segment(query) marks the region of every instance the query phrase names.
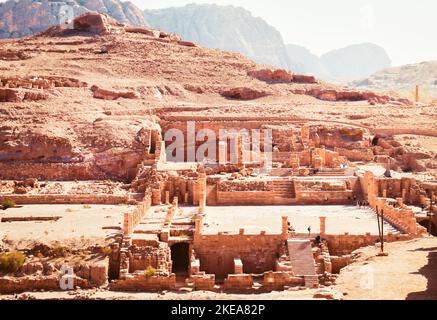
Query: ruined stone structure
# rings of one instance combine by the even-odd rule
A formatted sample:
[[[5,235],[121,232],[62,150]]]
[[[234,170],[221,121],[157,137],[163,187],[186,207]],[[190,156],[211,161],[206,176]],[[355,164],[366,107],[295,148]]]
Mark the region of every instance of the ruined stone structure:
[[[35,37],[7,43],[1,51],[0,101],[2,105],[0,137],[0,203],[14,201],[19,205],[37,205],[74,204],[83,206],[119,204],[119,222],[104,227],[112,231],[110,248],[99,247],[93,254],[103,258],[94,264],[77,266],[76,285],[84,288],[107,284],[111,290],[171,290],[186,284],[195,290],[242,292],[264,292],[304,286],[310,288],[332,284],[338,271],[353,261],[353,250],[385,241],[401,241],[423,236],[433,229],[437,189],[435,153],[416,150],[400,140],[399,135],[419,135],[436,138],[431,109],[416,109],[409,101],[370,92],[354,91],[319,82],[315,77],[298,75],[284,70],[266,69],[236,54],[203,49],[172,34],[146,28],[126,27],[105,16],[93,13],[77,18],[71,30],[54,27]],[[29,287],[52,290],[61,272],[57,267],[41,266],[32,260],[9,280],[0,275],[0,293],[24,291]],[[416,112],[424,127],[416,130],[406,127],[402,112],[405,105]],[[15,221],[56,221],[62,218],[58,214],[48,217],[0,216],[0,225]],[[380,112],[373,115],[371,108],[384,108],[398,116],[393,128],[381,126]],[[33,68],[29,61],[51,60],[66,69],[55,76],[43,66]],[[13,75],[23,65],[27,75]],[[78,72],[77,60],[81,62],[82,73]],[[9,63],[20,60],[12,69]],[[98,69],[99,75],[87,77]],[[38,278],[29,278],[34,270]],[[384,227],[383,236],[377,223]],[[65,77],[75,73],[77,78]]]

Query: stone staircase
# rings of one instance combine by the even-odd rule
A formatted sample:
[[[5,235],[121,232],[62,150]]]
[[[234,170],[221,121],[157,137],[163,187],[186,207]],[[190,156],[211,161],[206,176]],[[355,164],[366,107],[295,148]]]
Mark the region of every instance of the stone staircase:
[[[310,288],[318,288],[319,286],[319,280],[317,275],[308,275],[304,276],[305,287]]]
[[[169,240],[176,241],[174,242],[179,242],[192,241],[194,236],[194,228],[195,230],[194,222],[184,219],[185,220],[176,221],[172,221],[170,228]]]
[[[282,198],[290,199],[296,197],[294,186],[294,182],[289,180],[277,180],[273,181],[273,193],[275,197]]]
[[[297,276],[317,276],[315,266],[312,250],[311,244],[310,240],[300,239],[288,239],[287,244],[288,250],[294,274]]]

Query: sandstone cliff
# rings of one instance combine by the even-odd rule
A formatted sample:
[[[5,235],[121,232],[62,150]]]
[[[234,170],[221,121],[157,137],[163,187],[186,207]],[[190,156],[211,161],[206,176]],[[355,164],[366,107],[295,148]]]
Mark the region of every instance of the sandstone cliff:
[[[294,65],[287,55],[281,34],[273,27],[260,18],[255,17],[248,11],[240,7],[228,6],[190,4],[182,7],[154,10],[146,10],[144,14],[147,21],[154,27],[166,31],[177,33],[187,40],[196,42],[205,47],[222,49],[227,51],[238,52],[250,58],[259,63],[267,64],[292,70]]]

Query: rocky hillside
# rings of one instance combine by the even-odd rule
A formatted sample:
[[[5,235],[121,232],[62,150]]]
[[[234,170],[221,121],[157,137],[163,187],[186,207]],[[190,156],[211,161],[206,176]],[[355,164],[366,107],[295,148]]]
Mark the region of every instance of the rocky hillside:
[[[206,118],[229,116],[267,119],[271,117],[299,120],[332,121],[336,123],[349,123],[366,127],[387,122],[387,113],[408,110],[409,117],[396,118],[396,126],[411,125],[412,108],[401,108],[409,102],[388,96],[377,95],[372,92],[347,89],[321,82],[310,76],[304,76],[282,70],[273,70],[257,64],[239,54],[203,48],[174,34],[148,28],[128,27],[103,14],[88,13],[74,19],[73,29],[53,27],[37,35],[18,40],[14,39],[0,39],[0,178],[8,179],[22,175],[43,179],[68,180],[76,179],[89,180],[112,178],[129,180],[151,146],[148,138],[152,128],[159,130],[162,120],[173,117]],[[420,108],[414,122],[425,127],[435,122],[426,112],[425,108]],[[384,112],[372,112],[384,108]]]
[[[420,85],[421,89],[421,97],[426,100],[429,99],[437,99],[437,61],[430,61],[420,63],[385,69],[375,73],[369,77],[363,80],[351,83],[352,86],[360,88],[369,88],[375,90],[380,90],[385,91],[394,90],[411,97],[416,85]]]
[[[241,53],[259,63],[267,64],[292,70],[295,66],[289,58],[281,35],[275,28],[266,23],[263,19],[255,17],[247,10],[231,6],[205,5],[191,4],[183,7],[154,10],[146,10],[144,14],[147,21],[155,28],[166,31],[177,33],[187,40],[195,42],[205,47]]]
[[[66,17],[70,15],[77,16],[89,11],[96,11],[107,14],[122,23],[135,26],[146,26],[148,25],[142,14],[141,10],[131,3],[118,0],[68,0],[64,1],[34,0],[10,0],[0,4],[0,38],[14,38],[26,36],[35,33],[43,31],[52,26],[64,21]]]

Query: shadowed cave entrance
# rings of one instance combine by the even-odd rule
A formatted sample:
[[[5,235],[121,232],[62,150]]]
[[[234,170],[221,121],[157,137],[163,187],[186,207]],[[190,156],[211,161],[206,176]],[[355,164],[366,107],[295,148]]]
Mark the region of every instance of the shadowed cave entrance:
[[[173,272],[177,274],[184,274],[188,273],[189,259],[189,244],[187,243],[177,243],[171,246],[172,271]]]

